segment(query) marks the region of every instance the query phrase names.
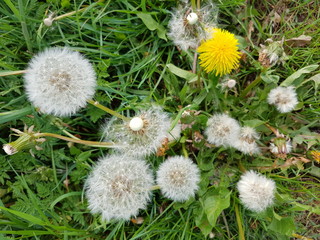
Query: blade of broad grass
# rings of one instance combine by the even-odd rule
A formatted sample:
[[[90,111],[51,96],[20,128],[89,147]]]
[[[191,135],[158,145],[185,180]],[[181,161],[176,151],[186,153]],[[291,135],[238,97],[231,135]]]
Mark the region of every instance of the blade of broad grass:
[[[31,40],[28,28],[26,22],[26,18],[25,13],[26,15],[26,9],[24,7],[22,0],[18,0],[18,4],[19,10],[20,19],[22,31],[28,51],[31,52],[33,51]]]
[[[0,124],[15,120],[19,119],[24,116],[32,113],[32,107],[30,106],[17,110],[14,110],[5,112],[1,112],[0,115]]]
[[[19,11],[14,5],[11,1],[12,0],[4,0],[4,1],[14,14],[18,19],[20,19],[20,15]]]
[[[82,192],[71,192],[64,194],[60,196],[55,200],[51,203],[49,209],[52,210],[53,210],[54,206],[61,201],[66,198],[73,196],[82,195]]]
[[[0,205],[0,208],[1,210],[9,212],[27,221],[37,225],[45,225],[46,223],[42,220],[29,214],[14,210],[4,207],[1,207]]]

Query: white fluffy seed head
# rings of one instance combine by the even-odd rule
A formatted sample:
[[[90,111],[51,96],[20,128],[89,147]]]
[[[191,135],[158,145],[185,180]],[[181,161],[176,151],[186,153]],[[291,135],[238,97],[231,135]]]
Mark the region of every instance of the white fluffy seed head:
[[[156,152],[158,148],[162,146],[162,141],[167,137],[168,131],[170,128],[170,119],[166,113],[159,107],[154,106],[149,109],[141,111],[141,112],[135,116],[143,120],[143,126],[139,131],[135,131],[130,128],[130,121],[120,121],[115,120],[108,123],[103,130],[105,134],[105,140],[113,142],[118,143],[119,147],[115,149],[128,155],[137,156],[146,156]]]
[[[244,206],[252,211],[257,212],[261,212],[273,204],[276,187],[275,182],[256,172],[251,170],[242,175],[240,181],[236,184],[240,195],[239,196],[241,201]]]
[[[191,13],[187,15],[187,20],[190,25],[193,25],[197,23],[198,21],[198,15],[196,13],[192,12]]]
[[[205,133],[207,137],[208,142],[217,146],[224,146],[226,147],[233,146],[234,142],[238,139],[239,139],[240,130],[240,126],[238,122],[234,119],[230,117],[226,114],[214,114],[210,119],[209,117],[207,124],[207,128],[205,129]]]
[[[243,126],[240,130],[239,138],[236,140],[232,146],[240,151],[245,154],[250,154],[250,155],[259,153],[261,151],[260,150],[255,140],[260,138],[259,137],[259,136],[255,130],[256,129],[246,126],[244,128]]]
[[[180,6],[172,12],[172,16],[168,24],[168,37],[172,40],[175,45],[185,51],[190,48],[195,49],[199,46],[200,42],[206,38],[207,34],[205,30],[209,27],[216,27],[218,12],[217,8],[210,0],[205,3],[202,8],[195,13],[187,13],[190,11],[190,7],[189,3],[185,3],[185,6]],[[202,24],[194,24],[198,22]]]
[[[132,131],[138,131],[142,129],[144,125],[143,119],[139,117],[135,117],[131,119],[129,123],[129,126]]]
[[[96,165],[86,181],[85,185],[86,189],[86,196],[88,200],[89,208],[92,213],[99,213],[102,215],[102,219],[108,221],[112,219],[121,220],[127,220],[137,215],[140,209],[145,209],[151,197],[151,189],[154,182],[152,173],[143,159],[134,158],[118,155],[113,155],[102,158]]]
[[[157,172],[157,183],[160,187],[162,193],[168,198],[175,201],[183,201],[187,200],[194,195],[198,188],[198,184],[200,180],[200,172],[196,164],[195,164],[188,158],[181,156],[174,156],[176,157],[171,157],[161,164]]]
[[[286,87],[282,87],[280,86],[276,88],[271,90],[269,94],[267,99],[269,104],[275,105],[278,111],[282,113],[286,113],[292,111],[298,103],[297,95],[295,90],[293,86]]]
[[[49,48],[33,57],[30,62],[25,75],[24,74],[26,92],[29,100],[44,113],[51,114],[58,116],[70,116],[86,105],[88,99],[92,98],[95,92],[96,82],[96,74],[91,64],[81,55],[77,52],[72,51],[65,48]]]

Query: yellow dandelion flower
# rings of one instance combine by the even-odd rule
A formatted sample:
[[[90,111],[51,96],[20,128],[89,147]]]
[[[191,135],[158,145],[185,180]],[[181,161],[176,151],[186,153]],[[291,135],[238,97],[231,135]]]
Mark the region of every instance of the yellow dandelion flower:
[[[221,76],[229,73],[239,65],[240,53],[238,49],[238,41],[235,37],[235,35],[225,30],[216,28],[212,30],[212,38],[205,41],[200,45],[198,49],[200,62],[200,66],[202,66],[206,72],[210,72],[214,71],[216,75],[220,75]]]
[[[311,151],[311,154],[313,158],[316,162],[320,163],[320,152],[315,150]]]

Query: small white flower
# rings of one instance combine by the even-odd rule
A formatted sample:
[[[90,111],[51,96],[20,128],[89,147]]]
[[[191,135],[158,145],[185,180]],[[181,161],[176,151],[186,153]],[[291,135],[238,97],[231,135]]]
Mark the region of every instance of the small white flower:
[[[154,183],[152,173],[144,160],[140,159],[126,157],[119,155],[113,155],[102,158],[96,165],[86,181],[85,185],[86,189],[86,195],[89,205],[88,207],[92,213],[101,213],[102,219],[108,221],[112,219],[121,220],[127,220],[137,215],[140,209],[145,209],[151,197],[151,189]]]
[[[157,183],[160,187],[161,191],[166,197],[175,201],[183,201],[187,200],[194,195],[198,188],[198,184],[200,180],[200,172],[196,164],[195,164],[188,158],[181,156],[174,156],[176,157],[171,157],[161,164],[157,172]]]
[[[234,119],[230,117],[226,114],[215,114],[208,120],[207,124],[207,128],[205,129],[205,133],[207,137],[209,143],[214,144],[218,146],[223,146],[228,147],[233,145],[239,137],[240,130],[240,126],[238,122]]]
[[[181,124],[179,123],[177,123],[172,130],[168,133],[167,137],[169,142],[175,141],[179,139],[181,135]]]
[[[284,113],[292,111],[298,103],[297,95],[295,90],[292,86],[286,87],[282,87],[280,86],[276,88],[271,90],[269,94],[267,99],[269,104],[271,104],[275,105],[278,111],[282,113]]]
[[[241,128],[239,138],[236,142],[235,140],[233,147],[246,154],[256,154],[260,152],[260,150],[255,140],[258,139],[259,139],[259,137],[257,133],[253,128],[246,126]]]
[[[72,51],[65,48],[49,48],[33,57],[30,62],[25,75],[24,74],[26,92],[29,99],[35,106],[40,108],[40,111],[49,114],[60,116],[68,116],[73,114],[86,105],[88,99],[92,98],[95,92],[96,82],[96,77],[95,72],[91,64],[81,55],[77,52]]]
[[[158,148],[162,146],[162,141],[167,137],[168,131],[170,128],[170,119],[166,113],[159,107],[154,106],[147,110],[143,110],[132,119],[137,119],[139,118],[143,120],[142,128],[138,130],[133,130],[130,126],[130,121],[124,121],[118,122],[117,120],[109,122],[105,128],[104,132],[106,136],[105,140],[117,143],[119,147],[117,149],[123,153],[134,156],[146,156],[156,152]],[[136,126],[132,126],[137,129]]]
[[[237,187],[240,194],[239,196],[241,201],[245,207],[255,212],[261,212],[273,204],[274,197],[276,188],[275,182],[256,172],[251,170],[242,175],[240,180],[237,184]]]

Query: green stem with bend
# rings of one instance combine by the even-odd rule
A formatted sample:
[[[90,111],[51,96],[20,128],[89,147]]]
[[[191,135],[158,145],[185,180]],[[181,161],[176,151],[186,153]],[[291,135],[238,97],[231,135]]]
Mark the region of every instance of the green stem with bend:
[[[262,79],[260,75],[256,78],[256,79],[247,86],[241,93],[239,97],[242,98],[243,98],[247,95],[249,91],[260,83]]]
[[[124,120],[124,121],[128,121],[131,119],[129,118],[124,116],[114,111],[109,108],[102,105],[98,102],[97,101],[93,101],[92,99],[88,100],[87,101],[87,102],[106,112],[114,116]]]
[[[95,147],[112,147],[116,144],[108,142],[102,142],[90,141],[78,139],[71,138],[56,134],[52,133],[37,133],[33,136],[37,138],[44,137],[51,137],[60,139],[65,141],[77,143],[85,145],[87,145]]]

